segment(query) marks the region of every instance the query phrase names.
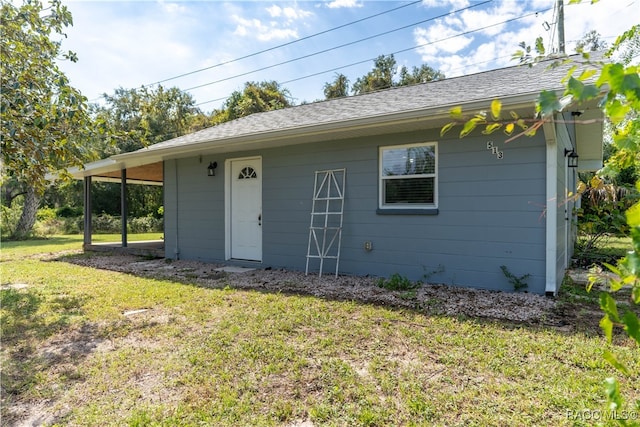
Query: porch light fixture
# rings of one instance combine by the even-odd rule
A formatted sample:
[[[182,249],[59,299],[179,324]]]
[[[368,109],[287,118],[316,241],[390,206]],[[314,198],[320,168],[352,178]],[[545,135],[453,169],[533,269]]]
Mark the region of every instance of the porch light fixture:
[[[579,157],[575,150],[571,149],[565,149],[567,148],[564,149],[565,157],[567,157],[568,167],[572,168],[576,168],[578,165],[578,161]]]
[[[217,167],[217,162],[210,162],[209,166],[207,168],[208,176],[215,176],[215,170]]]

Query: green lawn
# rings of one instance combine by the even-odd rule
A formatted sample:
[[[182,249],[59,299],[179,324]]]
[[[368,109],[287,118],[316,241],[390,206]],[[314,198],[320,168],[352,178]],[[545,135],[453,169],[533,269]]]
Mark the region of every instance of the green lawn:
[[[603,379],[618,374],[601,359],[605,339],[594,331],[568,332],[565,328],[429,315],[419,311],[302,296],[234,290],[231,286],[216,289],[77,266],[60,260],[25,255],[79,249],[82,237],[60,236],[50,240],[3,244],[1,268],[2,296],[2,424],[16,422],[19,407],[58,425],[234,425],[294,426],[306,421],[315,425],[551,426],[592,425],[583,411],[604,409]],[[635,373],[640,370],[637,347],[618,336],[615,351]],[[638,381],[622,380],[623,390],[638,389]],[[141,309],[149,310],[128,316],[124,313]]]
[[[83,235],[55,235],[45,239],[31,240],[27,242],[17,241],[2,241],[0,244],[0,260],[57,252],[78,250],[82,250],[83,239]],[[163,237],[163,233],[142,233],[138,234],[127,234],[127,241],[161,240]],[[121,234],[94,234],[92,237],[92,242],[96,243],[121,242]]]

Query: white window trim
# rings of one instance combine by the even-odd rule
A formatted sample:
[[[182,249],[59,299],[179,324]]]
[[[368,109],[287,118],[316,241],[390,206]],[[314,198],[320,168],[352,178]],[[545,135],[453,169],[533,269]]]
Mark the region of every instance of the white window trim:
[[[438,209],[438,167],[439,161],[438,144],[436,140],[432,142],[428,142],[408,144],[380,146],[379,148],[378,161],[379,159],[378,172],[379,202],[378,205],[379,210],[391,211],[396,210],[403,210]],[[382,173],[383,167],[383,150],[419,147],[422,146],[434,146],[435,159],[434,174],[405,175],[394,177],[383,177]],[[384,180],[394,179],[421,178],[434,177],[434,202],[431,204],[395,204],[385,205],[383,200],[384,194]]]

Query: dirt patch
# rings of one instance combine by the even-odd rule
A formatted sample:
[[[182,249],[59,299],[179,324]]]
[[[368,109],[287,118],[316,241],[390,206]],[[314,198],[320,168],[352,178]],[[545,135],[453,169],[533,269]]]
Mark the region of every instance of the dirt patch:
[[[539,323],[564,325],[566,321],[555,313],[557,303],[554,299],[528,293],[510,293],[466,288],[436,284],[426,284],[413,291],[390,291],[377,286],[376,279],[371,277],[326,275],[322,277],[281,269],[254,270],[236,273],[219,271],[224,265],[184,260],[172,261],[150,260],[130,255],[96,255],[64,258],[67,262],[90,267],[128,273],[152,278],[173,280],[215,288],[231,287],[241,289],[310,295],[326,299],[351,300],[394,307],[416,309],[433,314],[484,318],[529,323]]]

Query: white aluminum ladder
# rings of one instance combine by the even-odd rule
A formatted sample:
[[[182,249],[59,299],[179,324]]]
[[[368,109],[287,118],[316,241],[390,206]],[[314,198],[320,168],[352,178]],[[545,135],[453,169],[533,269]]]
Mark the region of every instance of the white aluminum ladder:
[[[305,275],[309,274],[310,259],[319,259],[319,277],[322,276],[325,259],[335,259],[335,274],[337,278],[339,263],[343,218],[346,169],[341,169],[315,171],[314,191],[313,196]]]

